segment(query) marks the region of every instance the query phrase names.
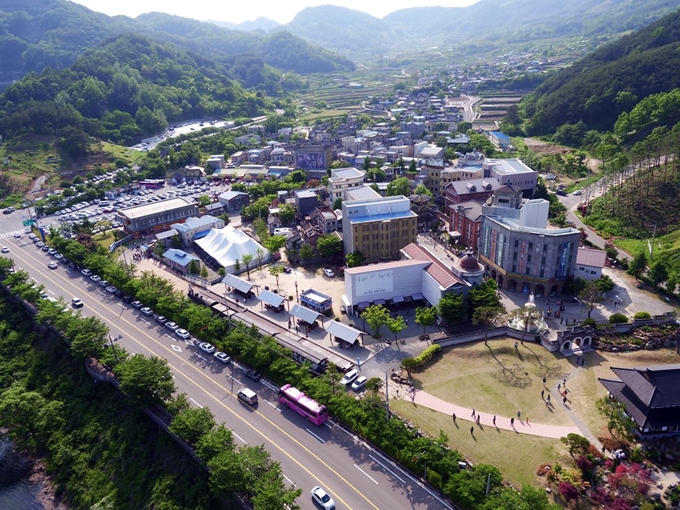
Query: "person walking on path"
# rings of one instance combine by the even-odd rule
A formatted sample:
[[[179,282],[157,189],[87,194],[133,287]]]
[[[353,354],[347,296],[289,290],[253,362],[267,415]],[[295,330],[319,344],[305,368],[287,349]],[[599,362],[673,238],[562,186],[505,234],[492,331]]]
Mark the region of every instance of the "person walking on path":
[[[453,422],[456,423],[456,416],[455,411],[452,415]]]
[[[472,409],[472,417],[474,418],[476,414],[475,409]]]
[[[521,411],[517,411],[517,416],[518,420],[521,420]]]
[[[567,399],[566,395],[564,398],[563,396],[563,405],[566,406]]]
[[[557,389],[559,390],[557,391],[561,393],[561,384],[558,383]]]
[[[471,435],[475,436],[474,435],[474,427],[471,427],[470,431]]]
[[[543,390],[541,390],[541,399],[544,399],[544,395],[545,391]]]
[[[480,423],[480,420],[481,416],[482,415],[478,414],[477,413],[476,422],[479,426]]]
[[[510,420],[511,427],[512,425],[514,428],[514,418],[513,416]]]
[[[529,420],[527,416],[526,419],[526,424],[529,425]]]
[[[544,387],[546,383],[546,379],[544,376],[542,380]]]
[[[564,378],[563,381],[563,385],[566,390],[566,378]]]
[[[496,426],[496,417],[494,414],[492,421],[494,426]]]

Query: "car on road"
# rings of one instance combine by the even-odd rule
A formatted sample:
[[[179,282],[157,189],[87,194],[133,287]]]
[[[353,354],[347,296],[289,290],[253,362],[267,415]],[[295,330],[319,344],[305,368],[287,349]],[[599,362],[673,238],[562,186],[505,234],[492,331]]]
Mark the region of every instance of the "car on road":
[[[54,256],[55,259],[58,260],[59,260],[63,259],[63,255],[58,253],[57,252]]]
[[[179,326],[177,323],[173,322],[166,322],[165,325],[165,327],[173,331],[179,328]]]
[[[153,314],[153,310],[148,307],[144,307],[140,309],[141,313],[148,316]]]
[[[9,207],[3,210],[4,215],[5,214],[9,214],[15,211],[16,209],[13,207]]]
[[[142,307],[143,305],[143,303],[135,300],[136,301],[132,301],[131,304],[134,308],[138,308],[138,309]]]
[[[315,486],[311,491],[312,499],[315,503],[325,510],[335,510],[335,505],[334,501],[331,497],[325,490],[318,486]]]
[[[359,376],[351,385],[351,389],[355,391],[359,391],[363,389],[365,386],[368,379],[366,376]]]
[[[246,370],[245,375],[249,378],[254,381],[257,381],[261,379],[261,374],[253,369],[250,369]]]
[[[578,196],[582,194],[582,190],[578,189],[579,190],[575,190],[572,194],[574,196]]]
[[[561,196],[567,196],[567,195],[566,191],[559,189],[556,191],[556,195]]]
[[[203,342],[199,344],[199,348],[205,352],[209,354],[211,354],[215,352],[215,347],[211,344],[207,342]]]
[[[74,308],[78,308],[83,307],[84,304],[82,300],[76,297],[73,297],[71,303]]]
[[[23,235],[22,233],[17,233],[13,236],[17,239],[21,239]]]
[[[91,276],[92,275],[92,271],[88,269],[83,269],[82,271],[81,269],[81,274],[87,277]]]
[[[58,265],[56,262],[52,261],[50,261],[47,266],[47,267],[51,269],[55,269],[59,266]]]
[[[176,335],[183,339],[187,339],[191,338],[191,334],[185,329],[179,328],[181,329],[176,329],[175,332]]]
[[[335,274],[332,269],[328,268],[324,268],[323,272],[327,277],[331,278],[335,277]]]
[[[344,375],[340,381],[340,385],[347,387],[357,379],[359,375],[359,373],[357,369],[352,369],[344,374]]]
[[[42,251],[46,252],[50,249],[49,246],[45,245],[44,244],[41,248]]]
[[[110,293],[112,294],[116,293],[117,289],[115,286],[110,285],[108,286],[107,286],[105,290]]]
[[[99,282],[101,279],[101,277],[97,275],[92,275],[91,277],[90,275],[90,280],[94,282]]]
[[[159,324],[164,324],[167,322],[167,318],[165,316],[159,315],[155,317],[156,322],[161,323]]]
[[[214,357],[221,362],[225,364],[229,363],[231,359],[226,353],[219,351],[214,352]]]
[[[256,393],[248,388],[244,388],[239,390],[237,394],[238,399],[249,405],[253,406],[257,404],[258,400],[258,397]]]
[[[3,252],[1,253],[9,253],[10,250],[9,249],[7,246],[3,246],[1,251]]]
[[[47,250],[49,255],[55,255],[57,252],[57,250],[53,248],[48,248],[48,250]]]
[[[106,280],[101,280],[97,283],[102,287],[106,287],[109,286],[109,282]]]

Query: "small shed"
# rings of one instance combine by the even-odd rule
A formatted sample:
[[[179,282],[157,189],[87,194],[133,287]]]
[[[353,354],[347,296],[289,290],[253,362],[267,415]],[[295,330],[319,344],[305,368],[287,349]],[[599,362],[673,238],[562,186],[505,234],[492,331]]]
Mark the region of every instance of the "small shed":
[[[318,325],[317,321],[321,314],[303,306],[295,304],[290,311],[290,314],[297,319],[298,324],[308,328],[312,329]]]
[[[248,298],[253,297],[252,289],[255,285],[253,283],[232,274],[226,274],[222,280],[222,283],[224,283],[229,287],[233,288],[237,292],[242,295]]]
[[[363,333],[361,331],[337,321],[331,321],[326,328],[326,331],[333,336],[335,340],[342,343],[343,342],[352,345],[356,344],[358,340]]]
[[[267,290],[264,290],[259,293],[259,298],[262,303],[266,309],[270,309],[278,313],[284,310],[284,304],[285,298],[280,295]]]

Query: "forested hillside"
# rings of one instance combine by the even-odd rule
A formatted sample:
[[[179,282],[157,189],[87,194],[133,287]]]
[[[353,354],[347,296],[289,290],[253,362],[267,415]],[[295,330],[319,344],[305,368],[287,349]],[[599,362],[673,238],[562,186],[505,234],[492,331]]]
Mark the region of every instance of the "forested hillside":
[[[31,74],[7,89],[0,97],[0,130],[5,136],[32,133],[62,136],[77,147],[83,145],[87,135],[127,145],[143,136],[160,131],[171,121],[189,118],[212,117],[233,118],[257,116],[273,108],[273,104],[261,94],[247,91],[236,81],[226,76],[221,67],[211,60],[179,49],[169,44],[161,45],[143,36],[123,35],[103,46],[89,50],[69,68],[58,71],[49,69],[40,74]]]
[[[126,33],[142,34],[164,42],[172,42],[185,49],[191,50],[219,62],[243,53],[250,53],[257,56],[266,63],[276,67],[286,65],[283,70],[304,73],[354,69],[354,64],[345,58],[313,46],[294,36],[295,44],[289,42],[284,46],[292,51],[293,55],[283,55],[279,47],[274,52],[278,39],[261,34],[241,32],[194,20],[157,13],[147,14],[134,19],[121,16],[111,17],[95,12],[75,3],[63,0],[4,0],[0,6],[0,82],[7,82],[19,78],[30,71],[40,72],[46,67],[60,69],[68,66],[87,49],[97,46],[113,37]]]
[[[652,94],[667,92],[680,86],[680,75],[676,72],[680,67],[680,11],[676,11],[639,31],[600,48],[568,68],[561,70],[547,80],[530,96],[523,101],[523,109],[528,118],[526,133],[531,135],[552,133],[564,123],[575,124],[582,120],[586,129],[611,130],[621,113],[630,111],[638,101]]]

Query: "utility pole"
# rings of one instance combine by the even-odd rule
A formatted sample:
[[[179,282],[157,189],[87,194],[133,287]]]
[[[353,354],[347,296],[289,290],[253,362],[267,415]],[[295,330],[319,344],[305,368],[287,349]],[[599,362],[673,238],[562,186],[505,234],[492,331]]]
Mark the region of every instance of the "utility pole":
[[[390,413],[389,408],[389,396],[388,375],[386,371],[385,374],[385,385],[386,405],[386,418],[388,422],[389,420]]]
[[[651,265],[651,260],[653,256],[654,247],[654,243],[657,225],[655,224],[651,226],[653,226],[653,231],[650,249],[650,263]]]

